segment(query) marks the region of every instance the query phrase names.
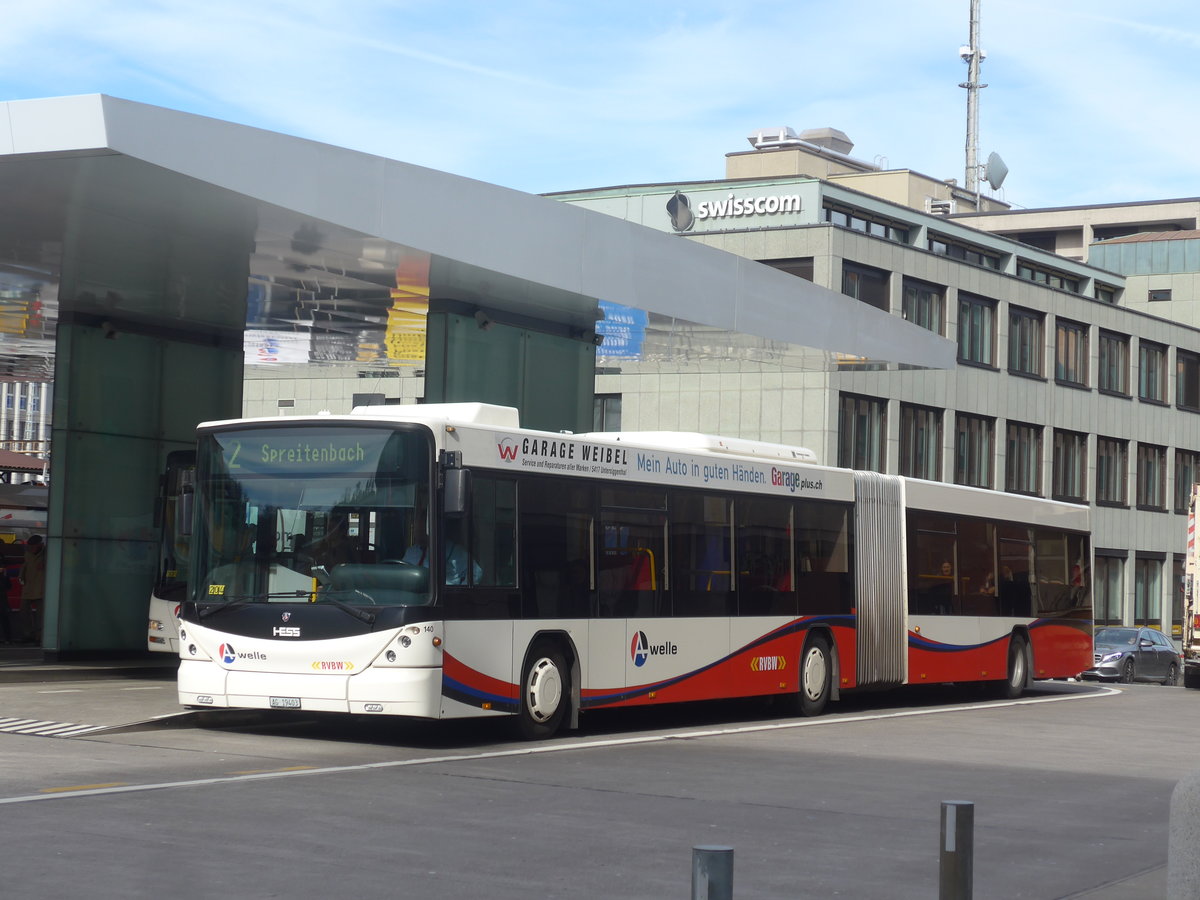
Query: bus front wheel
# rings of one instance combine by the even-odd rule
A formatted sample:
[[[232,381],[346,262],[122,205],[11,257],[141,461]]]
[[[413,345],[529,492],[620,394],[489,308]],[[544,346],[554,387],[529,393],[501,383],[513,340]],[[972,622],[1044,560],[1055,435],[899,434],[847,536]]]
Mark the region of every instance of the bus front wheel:
[[[530,652],[522,675],[520,709],[518,713],[518,729],[521,736],[529,741],[552,737],[559,729],[566,715],[570,700],[569,671],[564,655],[555,644],[545,641],[535,644]]]
[[[799,713],[804,716],[817,716],[823,712],[828,702],[831,689],[833,668],[831,651],[824,637],[810,634],[806,640],[800,661],[800,681],[797,705]]]

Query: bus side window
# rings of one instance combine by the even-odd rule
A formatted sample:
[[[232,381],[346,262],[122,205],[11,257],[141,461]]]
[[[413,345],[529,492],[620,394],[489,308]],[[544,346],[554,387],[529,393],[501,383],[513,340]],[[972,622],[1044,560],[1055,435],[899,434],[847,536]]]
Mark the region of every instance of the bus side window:
[[[735,613],[735,597],[733,593],[730,501],[725,497],[673,490],[670,497],[671,580],[674,616],[730,615]]]
[[[521,539],[520,580],[523,603],[521,614],[524,618],[581,618],[590,615],[593,584],[591,558],[592,547],[594,492],[590,486],[544,478],[522,478],[520,484],[519,523]]]
[[[739,498],[735,501],[737,590],[738,611],[743,615],[795,615],[797,610],[796,594],[794,588],[792,532],[792,505],[788,500],[749,498]]]
[[[664,591],[664,513],[620,510],[601,510],[601,546],[598,562],[599,615],[607,617],[653,617],[670,615],[669,602]]]
[[[475,476],[473,481],[468,552],[471,563],[471,583],[478,586],[516,587],[516,486],[514,481]],[[451,525],[454,520],[448,520],[446,539],[450,543],[457,538]]]
[[[849,524],[849,506],[817,501],[800,501],[795,507],[795,529],[798,563],[795,575],[799,615],[848,614],[854,606],[853,561],[853,539]]]

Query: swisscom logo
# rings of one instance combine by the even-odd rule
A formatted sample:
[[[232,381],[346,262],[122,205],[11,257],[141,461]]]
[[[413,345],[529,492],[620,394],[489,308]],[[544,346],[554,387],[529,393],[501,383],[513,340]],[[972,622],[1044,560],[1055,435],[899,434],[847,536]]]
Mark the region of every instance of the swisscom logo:
[[[644,632],[640,631],[633,636],[631,644],[631,657],[636,667],[642,667],[650,656],[667,655],[676,655],[679,647],[668,640],[658,644],[650,645]]]
[[[801,197],[797,194],[748,197],[740,197],[731,191],[721,199],[702,200],[693,207],[691,198],[676,190],[666,203],[666,210],[674,232],[681,233],[691,231],[696,223],[714,219],[800,213],[802,209]]]

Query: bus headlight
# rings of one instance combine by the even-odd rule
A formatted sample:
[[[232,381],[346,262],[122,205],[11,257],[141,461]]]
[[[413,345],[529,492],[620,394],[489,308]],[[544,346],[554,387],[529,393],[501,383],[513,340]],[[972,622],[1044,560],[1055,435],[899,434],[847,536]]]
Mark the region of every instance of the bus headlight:
[[[150,619],[148,623],[149,630],[154,631],[160,631],[164,630],[165,626],[160,620],[154,619]]]
[[[397,658],[395,651],[390,649],[386,652],[385,657],[388,662],[395,662]]]
[[[403,648],[407,648],[411,646],[412,642],[411,638],[407,635],[403,635],[399,637],[399,642]]]

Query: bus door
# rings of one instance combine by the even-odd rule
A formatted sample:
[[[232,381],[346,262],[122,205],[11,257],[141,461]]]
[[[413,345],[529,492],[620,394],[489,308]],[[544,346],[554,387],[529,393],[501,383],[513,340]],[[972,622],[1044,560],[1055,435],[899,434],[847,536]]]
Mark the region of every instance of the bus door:
[[[855,593],[857,613],[857,686],[903,684],[907,679],[907,587],[905,551],[904,484],[902,478],[871,472],[855,472],[855,479]]]

